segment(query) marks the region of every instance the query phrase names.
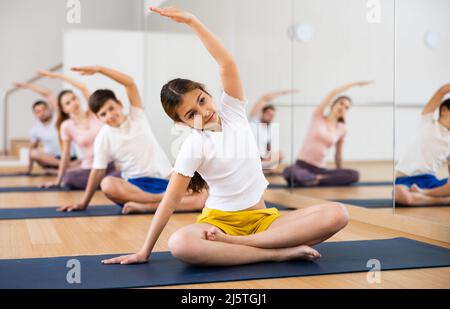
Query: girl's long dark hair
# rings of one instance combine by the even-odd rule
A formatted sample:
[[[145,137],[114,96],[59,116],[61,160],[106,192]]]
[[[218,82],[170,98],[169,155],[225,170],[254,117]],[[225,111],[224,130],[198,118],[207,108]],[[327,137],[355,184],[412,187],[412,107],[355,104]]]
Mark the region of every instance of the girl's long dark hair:
[[[170,118],[176,122],[182,122],[178,115],[176,111],[183,99],[183,95],[195,89],[199,89],[209,95],[204,85],[200,83],[191,80],[178,78],[170,81],[163,86],[161,90],[160,97],[163,108],[166,113]],[[196,172],[195,172],[189,183],[188,190],[195,192],[200,192],[205,189],[207,190],[208,186],[205,180]]]
[[[64,90],[59,93],[57,100],[57,119],[55,125],[58,132],[59,142],[61,147],[62,142],[61,137],[61,127],[62,123],[70,117],[69,114],[68,114],[63,111],[62,104],[62,97],[66,94],[70,93],[73,94],[73,91],[69,90]]]

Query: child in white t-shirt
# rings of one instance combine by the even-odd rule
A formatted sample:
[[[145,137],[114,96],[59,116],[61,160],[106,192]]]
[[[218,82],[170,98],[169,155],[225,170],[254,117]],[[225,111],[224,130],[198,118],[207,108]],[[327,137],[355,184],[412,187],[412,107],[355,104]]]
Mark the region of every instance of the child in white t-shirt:
[[[396,166],[396,175],[395,198],[396,202],[405,206],[445,204],[450,203],[450,185],[447,178],[439,179],[436,176],[437,171],[445,164],[450,165],[450,99],[443,100],[446,94],[450,92],[450,84],[446,84],[439,89],[433,96],[422,111],[422,124],[407,152],[400,158]],[[437,109],[439,109],[439,117],[436,121],[433,116]]]
[[[103,263],[119,263],[123,264],[147,262],[154,245],[173,212],[179,207],[180,200],[187,188],[194,190],[209,187],[209,195],[202,213],[196,222],[178,230],[171,237],[168,244],[172,254],[181,260],[191,264],[208,265],[235,265],[266,261],[281,261],[294,259],[317,260],[321,255],[309,246],[322,242],[347,225],[347,211],[341,204],[331,203],[294,211],[281,216],[276,208],[266,208],[263,195],[268,183],[263,174],[257,145],[246,116],[246,102],[240,80],[239,72],[234,59],[217,38],[192,14],[173,8],[164,9],[152,8],[154,12],[191,27],[219,65],[224,92],[217,108],[203,85],[193,81],[184,79],[175,79],[164,85],[161,91],[161,101],[166,113],[175,121],[191,127],[191,134],[184,143],[177,158],[167,191],[153,219],[144,246],[138,253],[119,257],[103,261]]]
[[[89,106],[92,111],[104,125],[97,135],[94,144],[94,154],[93,163],[84,197],[81,203],[60,207],[60,211],[84,210],[88,205],[99,184],[102,190],[109,199],[123,207],[123,213],[130,213],[154,211],[157,207],[163,196],[168,184],[168,178],[172,168],[169,161],[154,135],[146,117],[137,87],[132,78],[120,72],[100,66],[72,68],[84,75],[102,74],[124,85],[126,89],[130,104],[130,111],[128,115],[123,114],[123,105],[116,97],[113,91],[106,89],[97,90],[89,97]],[[182,199],[180,210],[193,210],[202,209],[207,195],[206,189],[189,193]],[[121,167],[121,178],[112,176],[103,177],[110,161],[118,162]]]

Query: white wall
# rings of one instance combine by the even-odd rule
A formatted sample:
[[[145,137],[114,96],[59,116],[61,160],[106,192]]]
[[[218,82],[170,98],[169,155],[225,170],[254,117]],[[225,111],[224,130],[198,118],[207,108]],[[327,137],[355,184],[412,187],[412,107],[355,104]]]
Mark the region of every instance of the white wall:
[[[399,0],[397,24],[398,33],[396,43],[397,54],[396,61],[396,98],[397,104],[417,104],[424,105],[438,88],[445,83],[450,83],[450,1],[446,0],[435,0],[431,1],[421,0]],[[440,33],[440,44],[436,49],[431,49],[425,45],[424,39],[426,32],[431,30]]]
[[[12,85],[12,81],[23,81],[33,76],[38,69],[46,69],[62,62],[62,32],[67,29],[74,29],[93,28],[135,30],[140,29],[142,21],[142,0],[97,0],[81,1],[81,24],[68,24],[66,20],[67,9],[65,0],[41,0],[37,1],[21,0],[13,1],[0,1],[0,96],[2,100],[0,111],[0,123],[3,124],[3,100],[4,94]],[[26,138],[34,120],[31,110],[31,104],[40,97],[28,91],[21,91],[11,96],[10,121],[9,131],[12,138]],[[57,92],[61,89],[61,82],[46,80],[38,83]],[[3,125],[0,125],[0,135],[3,135]],[[3,148],[3,139],[0,139],[0,148]],[[88,50],[88,46],[83,47]]]
[[[71,67],[78,66],[101,65],[119,70],[133,77],[141,93],[144,87],[144,37],[142,32],[128,31],[92,30],[67,30],[63,36],[63,51],[64,73],[69,76],[79,79],[88,85],[90,91],[93,92],[98,89],[110,89],[114,91],[118,99],[123,101],[126,111],[128,111],[128,101],[125,89],[119,84],[110,79],[99,74],[91,76],[83,76],[70,70]],[[81,93],[75,88],[67,84],[63,88],[75,90],[82,99]],[[87,102],[81,100],[87,110]]]

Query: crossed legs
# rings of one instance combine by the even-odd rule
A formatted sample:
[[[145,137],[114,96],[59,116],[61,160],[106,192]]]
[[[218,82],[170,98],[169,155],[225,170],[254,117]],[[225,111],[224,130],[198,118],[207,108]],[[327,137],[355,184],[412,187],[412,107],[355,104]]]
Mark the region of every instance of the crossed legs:
[[[202,265],[235,265],[267,261],[282,261],[295,259],[310,260],[315,260],[321,257],[320,253],[310,247],[327,239],[346,226],[348,219],[348,213],[344,206],[338,203],[328,203],[286,213],[277,218],[266,231],[256,234],[241,236],[228,236],[215,226],[208,224],[198,223],[187,226],[175,232],[169,240],[169,248],[174,256],[188,263]]]

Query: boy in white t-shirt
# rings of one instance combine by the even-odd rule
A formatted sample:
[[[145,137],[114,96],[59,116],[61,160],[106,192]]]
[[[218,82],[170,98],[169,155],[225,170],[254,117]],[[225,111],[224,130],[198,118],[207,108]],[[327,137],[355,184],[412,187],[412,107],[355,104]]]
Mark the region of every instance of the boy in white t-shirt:
[[[145,114],[137,87],[132,78],[120,72],[100,66],[72,68],[83,75],[102,74],[124,85],[126,89],[130,104],[130,111],[128,115],[123,114],[123,105],[116,97],[113,91],[105,89],[95,91],[89,98],[89,106],[92,112],[105,124],[96,137],[94,144],[94,156],[93,163],[83,200],[81,203],[61,207],[59,211],[83,210],[87,207],[99,183],[102,190],[109,199],[123,207],[123,214],[132,213],[154,211],[165,193],[172,167],[164,152],[154,136]],[[206,190],[196,193],[187,193],[181,205],[180,210],[195,210],[202,209],[207,195]],[[122,178],[110,176],[103,178],[107,166],[110,161],[114,161],[120,165]]]
[[[224,92],[217,107],[203,85],[191,80],[178,78],[170,81],[163,86],[161,92],[161,102],[166,113],[173,121],[192,127],[191,133],[182,146],[176,161],[167,191],[153,219],[143,247],[139,252],[102,261],[106,264],[121,263],[119,264],[148,263],[151,252],[157,240],[172,214],[177,209],[186,189],[190,188],[195,191],[209,186],[209,194],[205,207],[195,223],[187,225],[173,233],[168,243],[169,248],[175,257],[187,263],[198,265],[236,265],[268,261],[281,261],[299,259],[312,261],[320,258],[321,254],[309,246],[326,240],[347,224],[347,211],[343,205],[336,203],[329,203],[280,214],[276,208],[266,208],[263,196],[268,183],[263,174],[258,148],[246,116],[246,103],[236,62],[233,57],[216,37],[193,15],[175,8],[160,9],[151,7],[154,12],[191,27],[218,64]]]
[[[445,164],[450,165],[450,99],[443,100],[446,94],[450,92],[450,84],[446,84],[439,89],[433,96],[422,111],[422,123],[420,128],[408,150],[399,160],[396,167],[396,176],[395,197],[396,203],[408,206],[421,205],[432,205],[446,203],[450,203],[450,184],[448,184],[448,178],[442,179],[437,179],[436,174],[440,167]],[[435,112],[439,107],[439,117],[436,121],[433,117]]]

